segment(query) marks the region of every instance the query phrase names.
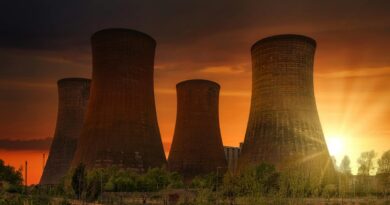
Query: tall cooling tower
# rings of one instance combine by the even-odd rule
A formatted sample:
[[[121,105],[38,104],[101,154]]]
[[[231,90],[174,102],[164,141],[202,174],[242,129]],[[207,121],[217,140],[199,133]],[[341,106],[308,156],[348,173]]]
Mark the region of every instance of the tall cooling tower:
[[[114,166],[143,171],[150,167],[162,166],[166,161],[157,121],[154,94],[154,84],[153,80],[154,60],[156,43],[154,39],[147,35],[137,31],[125,29],[106,29],[97,32],[91,37],[92,49],[93,69],[91,89],[91,95],[86,115],[86,119],[73,162],[73,167],[82,162],[89,168]]]
[[[244,143],[240,160],[240,167],[246,167],[264,162],[272,163],[279,169],[283,169],[291,165],[305,164],[311,162],[316,163],[323,171],[325,167],[331,166],[329,155],[317,111],[313,83],[313,65],[316,41],[308,37],[297,35],[278,35],[263,39],[254,44],[251,49],[252,59],[252,94],[250,114]]]
[[[59,95],[57,121],[56,128],[49,155],[40,183],[45,185],[52,184],[57,184],[60,182],[61,178],[65,176],[69,169],[76,149],[78,139],[82,129],[86,109],[90,90],[90,80],[81,78],[66,78],[58,81],[58,97]]]
[[[169,170],[181,173],[187,179],[197,175],[201,175],[213,172],[222,171],[227,169],[227,165],[226,161],[220,132],[218,110],[219,94],[220,86],[214,82],[206,80],[188,80],[177,84],[177,114],[176,125],[172,144],[168,160]]]

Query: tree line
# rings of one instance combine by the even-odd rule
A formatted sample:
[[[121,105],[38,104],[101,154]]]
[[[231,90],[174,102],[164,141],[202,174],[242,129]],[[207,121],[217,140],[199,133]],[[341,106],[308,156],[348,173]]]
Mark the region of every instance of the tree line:
[[[185,204],[206,204],[222,200],[234,204],[238,200],[245,200],[256,203],[265,198],[279,199],[283,198],[332,197],[349,197],[373,195],[388,196],[390,185],[390,150],[382,155],[378,161],[378,167],[373,166],[376,155],[375,151],[363,152],[357,161],[359,166],[357,175],[352,175],[349,156],[345,156],[336,168],[337,174],[327,178],[326,174],[319,175],[314,173],[311,164],[310,169],[304,165],[296,166],[279,173],[274,166],[265,163],[254,166],[235,174],[229,172],[225,174],[211,173],[207,175],[194,177],[190,182],[185,182],[180,174],[171,172],[164,168],[151,168],[144,173],[138,173],[132,170],[113,167],[88,169],[82,164],[73,169],[62,179],[60,184],[48,187],[36,186],[30,188],[30,195],[41,196],[43,195],[77,199],[87,201],[101,200],[104,193],[137,193],[146,199],[149,193],[160,193],[172,190],[186,190],[193,195],[191,203],[185,198]],[[23,193],[23,184],[22,171],[6,165],[0,159],[0,192],[2,196],[6,193]],[[376,176],[369,175],[377,168]]]

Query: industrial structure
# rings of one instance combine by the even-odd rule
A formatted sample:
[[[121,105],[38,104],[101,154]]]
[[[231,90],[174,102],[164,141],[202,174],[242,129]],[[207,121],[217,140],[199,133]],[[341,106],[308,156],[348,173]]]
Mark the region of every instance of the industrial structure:
[[[294,166],[309,166],[312,171],[315,167],[323,171],[331,167],[330,158],[317,111],[313,83],[313,65],[316,42],[311,38],[299,35],[288,34],[269,37],[258,41],[251,47],[252,65],[252,93],[250,114],[244,143],[240,159],[240,169],[264,162],[274,164],[279,171]]]
[[[73,162],[73,166],[83,163],[87,168],[116,166],[141,172],[149,168],[163,166],[166,161],[157,120],[154,95],[154,84],[153,79],[155,50],[156,44],[155,40],[146,34],[133,30],[117,28],[119,29],[105,29],[97,32],[91,36],[93,66],[91,90],[91,97],[89,102],[84,125]]]
[[[61,178],[65,176],[69,169],[76,149],[78,139],[82,129],[86,109],[90,91],[90,80],[82,78],[66,78],[58,81],[58,110],[56,128],[50,151],[49,157],[45,166],[40,182],[40,184],[46,185],[57,184],[60,182]]]
[[[242,144],[241,142],[239,147],[228,146],[224,146],[224,152],[228,167],[228,171],[232,173],[236,173],[238,170],[238,164],[241,151]]]
[[[171,171],[175,171],[183,175],[185,180],[191,179],[194,176],[217,172],[221,173],[227,170],[227,166],[220,132],[218,107],[220,86],[216,83],[211,81],[197,79],[195,80],[189,80],[181,82],[176,85],[177,91],[177,114],[176,123],[173,140],[168,160],[168,166]]]

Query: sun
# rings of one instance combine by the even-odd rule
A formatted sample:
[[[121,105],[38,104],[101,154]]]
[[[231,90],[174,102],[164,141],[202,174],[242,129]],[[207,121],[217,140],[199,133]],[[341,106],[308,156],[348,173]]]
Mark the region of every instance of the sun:
[[[344,138],[340,136],[329,136],[331,137],[326,137],[327,146],[329,151],[330,155],[337,157],[341,156],[344,152],[345,147]]]

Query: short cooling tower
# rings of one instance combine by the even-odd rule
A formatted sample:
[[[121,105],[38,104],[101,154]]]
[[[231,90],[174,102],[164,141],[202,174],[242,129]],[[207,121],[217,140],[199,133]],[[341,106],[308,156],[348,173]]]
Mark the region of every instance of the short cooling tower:
[[[250,114],[244,143],[240,160],[240,167],[244,168],[264,162],[274,164],[279,170],[293,165],[305,164],[307,162],[314,162],[322,170],[331,165],[328,150],[324,138],[316,106],[313,83],[313,65],[316,42],[311,38],[299,35],[279,35],[263,39],[254,44],[251,49],[252,59],[252,94]]]
[[[157,121],[154,94],[154,84],[153,79],[155,50],[156,44],[155,40],[146,34],[137,31],[126,29],[107,29],[96,32],[91,38],[92,48],[93,69],[91,91],[91,96],[87,111],[86,118],[73,163],[74,167],[83,162],[88,168],[95,167],[107,167],[114,166],[142,171],[152,167],[158,167],[164,165],[166,161]]]
[[[60,182],[61,178],[65,176],[69,169],[76,149],[78,139],[82,129],[86,109],[90,90],[90,80],[81,78],[66,78],[58,81],[58,97],[59,95],[57,121],[56,128],[49,155],[43,174],[41,178],[40,184],[44,185],[57,184]]]
[[[227,166],[220,132],[218,107],[220,86],[214,82],[206,80],[188,80],[177,84],[177,114],[176,125],[172,144],[168,160],[168,166],[170,170],[180,173],[187,179],[198,175],[202,175],[217,171],[222,172],[226,170]]]

